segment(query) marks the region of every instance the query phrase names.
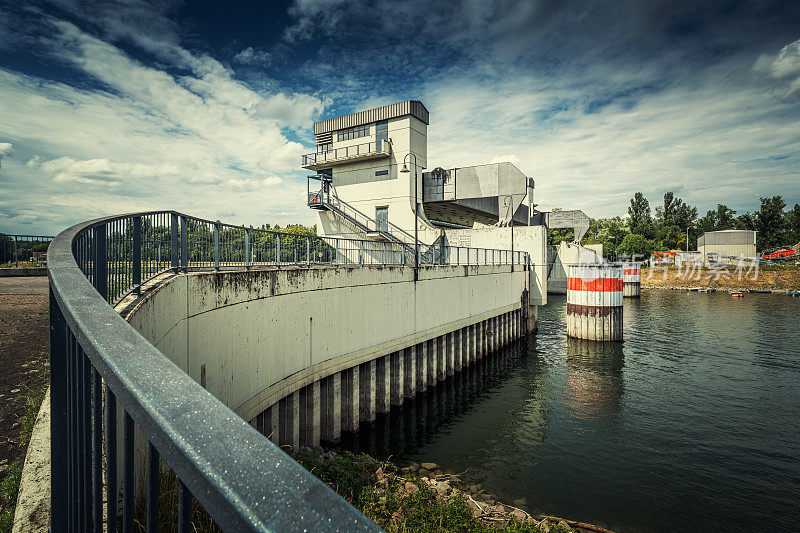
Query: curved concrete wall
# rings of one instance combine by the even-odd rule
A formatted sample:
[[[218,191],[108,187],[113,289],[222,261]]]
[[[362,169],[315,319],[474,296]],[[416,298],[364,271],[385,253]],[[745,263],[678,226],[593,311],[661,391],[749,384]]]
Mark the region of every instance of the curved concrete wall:
[[[415,284],[411,267],[353,267],[197,273],[177,276],[146,297],[127,317],[131,324],[169,358],[232,409],[266,433],[281,434],[280,441],[317,443],[317,434],[301,439],[299,426],[321,429],[323,438],[335,441],[342,428],[355,429],[360,420],[368,419],[424,387],[468,364],[470,327],[476,356],[523,334],[521,300],[529,276],[523,269],[504,266],[438,266],[422,268]]]

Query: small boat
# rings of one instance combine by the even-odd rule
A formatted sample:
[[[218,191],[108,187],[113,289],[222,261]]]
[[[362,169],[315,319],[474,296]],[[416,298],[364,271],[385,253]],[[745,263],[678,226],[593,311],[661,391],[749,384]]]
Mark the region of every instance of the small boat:
[[[686,289],[688,293],[689,292],[697,292],[701,290],[699,287],[690,287]]]
[[[800,291],[789,291],[788,294],[789,296],[796,297],[800,296]]]
[[[743,293],[741,292],[735,292],[730,295],[734,298],[741,298],[743,297]]]
[[[772,292],[771,290],[753,289],[749,289],[748,292],[753,293],[763,294],[767,294]]]

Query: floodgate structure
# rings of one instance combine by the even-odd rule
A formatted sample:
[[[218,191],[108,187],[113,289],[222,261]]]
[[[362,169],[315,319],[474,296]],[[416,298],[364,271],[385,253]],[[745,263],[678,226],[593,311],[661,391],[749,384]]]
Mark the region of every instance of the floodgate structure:
[[[510,163],[444,169],[431,162],[426,141],[429,113],[421,102],[412,100],[315,123],[316,150],[302,157],[302,167],[310,171],[307,204],[318,213],[316,237],[223,224],[172,211],[125,214],[80,223],[60,233],[50,245],[47,260],[51,292],[51,459],[52,531],[129,531],[138,519],[151,531],[158,530],[160,476],[171,470],[178,479],[178,530],[188,531],[192,499],[196,499],[224,531],[298,530],[378,530],[376,526],[290,458],[300,446],[334,442],[410,399],[435,387],[497,350],[536,330],[537,309],[547,301],[546,226],[574,226],[577,237],[589,225],[581,211],[560,215],[538,212],[533,199],[534,182]]]

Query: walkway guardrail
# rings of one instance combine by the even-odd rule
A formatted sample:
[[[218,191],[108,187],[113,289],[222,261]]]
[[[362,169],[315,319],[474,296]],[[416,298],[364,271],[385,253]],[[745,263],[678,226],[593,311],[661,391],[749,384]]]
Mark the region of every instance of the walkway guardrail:
[[[338,160],[373,154],[384,154],[388,155],[388,143],[384,142],[368,142],[324,151],[306,154],[302,154],[302,166],[304,166],[336,161]]]
[[[75,225],[59,234],[49,246],[47,258],[50,283],[52,531],[116,531],[119,523],[124,531],[133,531],[134,520],[145,520],[147,531],[159,531],[160,480],[170,469],[177,478],[177,531],[189,532],[194,497],[223,531],[307,530],[312,531],[380,531],[378,527],[296,463],[175,365],[135,330],[109,305],[161,273],[208,269],[273,267],[282,265],[345,264],[388,264],[404,255],[401,245],[301,235],[227,225],[168,211],[108,217]],[[445,264],[528,264],[527,253],[442,246],[441,261]],[[144,468],[137,468],[137,433],[145,444]],[[145,518],[136,515],[136,509],[146,509]]]
[[[45,260],[47,248],[49,244],[54,238],[53,236],[37,235],[29,235],[7,234],[0,233],[0,267],[13,265],[17,266],[21,263],[27,266],[37,266]]]

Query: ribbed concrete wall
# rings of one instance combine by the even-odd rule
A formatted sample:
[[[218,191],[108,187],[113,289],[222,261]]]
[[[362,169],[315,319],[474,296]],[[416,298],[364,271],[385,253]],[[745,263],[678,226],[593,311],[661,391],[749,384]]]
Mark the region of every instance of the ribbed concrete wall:
[[[411,268],[332,268],[193,274],[174,278],[143,301],[129,316],[130,323],[173,361],[244,418],[279,443],[293,446],[338,440],[342,431],[356,430],[360,421],[369,420],[423,391],[525,333],[521,301],[529,273],[509,266],[439,266],[421,269],[418,283],[414,283]]]

